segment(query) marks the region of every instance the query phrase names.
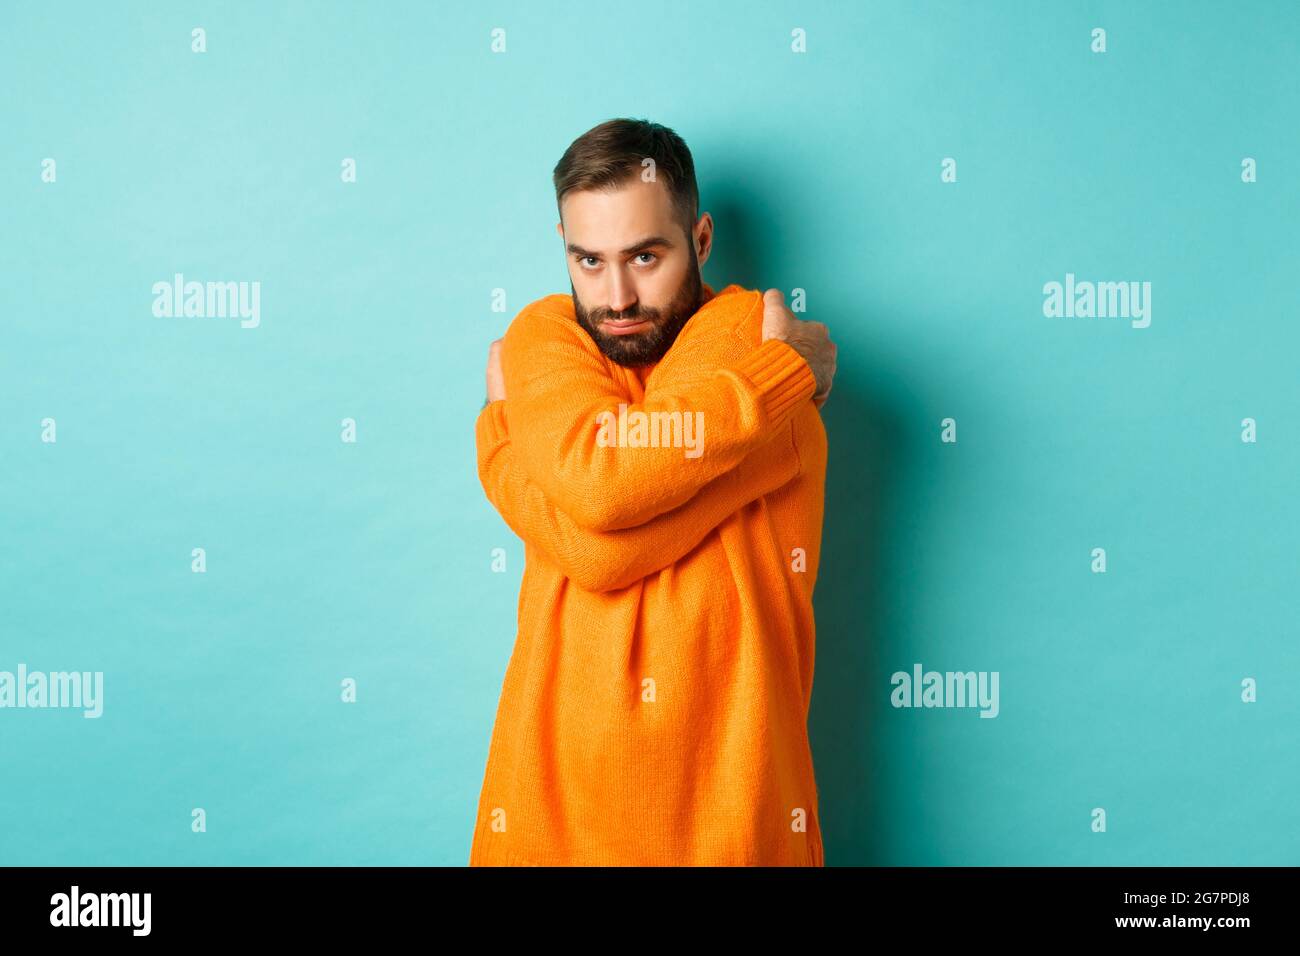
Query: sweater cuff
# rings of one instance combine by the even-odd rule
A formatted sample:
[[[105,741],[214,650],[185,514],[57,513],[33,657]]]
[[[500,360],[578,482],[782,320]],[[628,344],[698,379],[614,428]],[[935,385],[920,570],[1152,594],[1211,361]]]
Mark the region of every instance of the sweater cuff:
[[[508,432],[505,415],[506,400],[497,400],[491,402],[482,409],[476,421],[476,433],[480,441],[484,441],[494,445],[508,437]]]
[[[816,389],[815,377],[809,365],[793,347],[778,339],[768,339],[732,368],[751,382],[758,393],[759,402],[771,424],[779,425],[789,418],[800,403],[812,397]]]

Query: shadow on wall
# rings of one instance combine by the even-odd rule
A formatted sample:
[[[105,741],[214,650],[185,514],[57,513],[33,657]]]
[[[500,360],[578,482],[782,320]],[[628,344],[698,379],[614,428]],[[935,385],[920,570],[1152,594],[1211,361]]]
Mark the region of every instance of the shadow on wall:
[[[889,675],[895,668],[888,663],[897,657],[886,631],[888,609],[897,602],[884,592],[883,583],[902,579],[888,567],[888,555],[899,550],[888,546],[885,516],[891,513],[890,502],[897,499],[899,427],[853,378],[854,370],[841,362],[832,393],[822,411],[828,438],[828,458],[821,558],[815,591],[816,653],[810,728],[827,865],[898,865],[893,853],[904,840],[892,831],[888,821],[898,818],[884,799],[890,780],[903,769],[891,766],[880,721],[888,712]]]
[[[883,583],[904,578],[887,567],[888,555],[900,551],[884,538],[898,527],[886,521],[900,481],[902,429],[881,396],[872,396],[856,368],[846,362],[849,323],[859,324],[863,302],[825,300],[825,309],[799,317],[827,322],[840,353],[833,393],[822,410],[828,438],[828,460],[821,558],[814,599],[817,632],[814,684],[809,729],[819,794],[819,809],[827,865],[897,865],[896,852],[905,839],[891,830],[884,793],[894,775],[906,769],[890,766],[879,721],[888,713],[889,675],[899,654],[885,632],[887,610],[896,602],[883,592]],[[775,286],[774,271],[763,269],[751,250],[769,244],[744,241],[762,226],[745,212],[746,201],[715,203],[711,210],[722,234],[705,269],[705,280],[716,289],[733,282],[761,290]]]

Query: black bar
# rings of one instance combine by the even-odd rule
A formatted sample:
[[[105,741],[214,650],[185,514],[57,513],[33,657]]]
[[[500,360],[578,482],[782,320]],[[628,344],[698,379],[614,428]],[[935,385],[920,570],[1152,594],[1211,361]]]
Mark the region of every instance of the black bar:
[[[1021,939],[1046,940],[1128,935],[1143,941],[1210,939],[1220,943],[1277,936],[1295,939],[1296,868],[957,868],[509,868],[329,868],[251,867],[208,868],[18,867],[0,870],[0,921],[6,942],[36,937],[45,942],[75,933],[77,943],[150,938],[178,942],[217,943],[285,939],[321,943],[437,940],[446,929],[467,945],[460,931],[533,932],[536,942],[583,938],[580,931],[604,920],[616,928],[622,921],[630,938],[663,932],[664,922],[689,918],[712,930],[760,934],[805,928],[809,950],[833,946],[821,933],[841,926],[861,943],[879,942],[899,928],[912,941]],[[141,910],[119,908],[117,926],[51,926],[52,914],[71,922],[73,886],[77,887],[78,921],[100,905],[100,894],[149,894],[148,934],[141,934],[144,896],[136,897]],[[114,897],[106,916],[129,898]]]

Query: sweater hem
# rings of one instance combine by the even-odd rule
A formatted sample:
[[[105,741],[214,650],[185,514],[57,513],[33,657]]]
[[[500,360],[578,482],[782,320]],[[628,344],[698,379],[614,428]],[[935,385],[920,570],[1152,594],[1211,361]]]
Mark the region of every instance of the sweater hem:
[[[804,860],[796,862],[780,863],[753,861],[737,863],[674,863],[651,864],[599,863],[542,862],[508,848],[501,850],[496,853],[482,851],[477,848],[471,854],[469,867],[512,867],[567,868],[622,868],[645,869],[676,868],[789,868],[824,867],[823,849],[819,841],[809,844]],[[494,862],[493,858],[500,856],[500,862]]]

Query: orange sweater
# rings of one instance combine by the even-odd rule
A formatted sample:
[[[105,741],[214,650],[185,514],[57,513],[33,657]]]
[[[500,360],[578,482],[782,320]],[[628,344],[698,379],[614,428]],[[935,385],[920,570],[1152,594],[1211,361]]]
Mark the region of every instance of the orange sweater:
[[[628,369],[607,360],[577,322],[570,295],[551,295],[528,305],[512,322],[502,343],[506,398],[484,407],[476,424],[479,475],[488,498],[526,545],[516,643],[506,672],[481,793],[469,865],[693,865],[821,866],[823,857],[816,785],[807,731],[814,662],[813,592],[819,559],[826,460],[826,433],[811,397],[816,385],[807,363],[783,341],[761,342],[762,293],[731,284],[716,294],[705,284],[706,303],[690,319],[665,357],[650,369]],[[688,458],[681,444],[642,448],[602,444],[599,413],[618,414],[622,402],[629,422],[637,411],[703,413],[702,455]]]

